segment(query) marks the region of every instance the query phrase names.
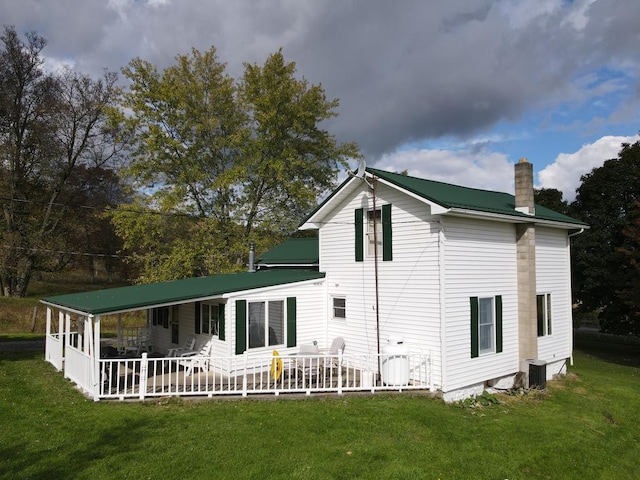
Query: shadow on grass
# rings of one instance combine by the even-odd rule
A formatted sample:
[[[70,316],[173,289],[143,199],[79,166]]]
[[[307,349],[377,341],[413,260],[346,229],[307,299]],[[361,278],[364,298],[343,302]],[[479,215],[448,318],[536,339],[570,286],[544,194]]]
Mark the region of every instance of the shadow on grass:
[[[35,350],[36,349],[22,350],[13,350],[7,351],[0,349],[0,361],[20,361],[29,360],[44,361],[44,353],[43,349]]]
[[[91,471],[96,467],[96,462],[106,462],[113,465],[115,478],[126,476],[127,464],[144,453],[145,446],[144,437],[149,426],[148,421],[120,418],[108,427],[100,426],[98,435],[90,439],[85,435],[78,436],[74,442],[66,442],[54,448],[49,447],[41,450],[34,448],[34,444],[8,445],[0,447],[0,458],[4,459],[3,474],[0,478],[18,479],[23,478],[48,480],[55,479],[63,480],[80,477],[87,478],[92,475]]]
[[[610,342],[602,341],[595,338],[581,337],[574,338],[574,348],[579,351],[587,354],[606,362],[627,366],[640,367],[640,345],[621,344]]]

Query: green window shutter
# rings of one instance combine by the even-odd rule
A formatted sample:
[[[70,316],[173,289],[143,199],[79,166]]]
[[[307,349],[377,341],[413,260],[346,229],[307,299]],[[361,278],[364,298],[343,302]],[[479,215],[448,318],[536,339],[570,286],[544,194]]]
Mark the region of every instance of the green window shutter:
[[[246,300],[238,300],[235,302],[236,308],[236,317],[235,321],[236,327],[236,346],[235,353],[239,355],[244,353],[246,349],[246,339],[247,317],[247,304]]]
[[[295,347],[297,342],[297,325],[297,302],[296,297],[287,297],[287,347]]]
[[[383,240],[382,244],[383,254],[383,261],[392,261],[392,229],[391,212],[392,208],[391,204],[386,204],[382,206],[382,226]]]
[[[195,302],[195,334],[200,334],[201,330],[201,302]]]
[[[225,304],[218,304],[218,339],[224,341],[225,339]]]
[[[355,210],[355,262],[362,262],[364,257],[364,237],[363,226],[364,210],[361,208]]]
[[[499,353],[503,351],[503,347],[502,308],[502,295],[495,296],[495,323],[496,345],[496,353]]]
[[[471,358],[479,357],[479,328],[478,305],[478,297],[471,297],[470,300],[471,322]]]

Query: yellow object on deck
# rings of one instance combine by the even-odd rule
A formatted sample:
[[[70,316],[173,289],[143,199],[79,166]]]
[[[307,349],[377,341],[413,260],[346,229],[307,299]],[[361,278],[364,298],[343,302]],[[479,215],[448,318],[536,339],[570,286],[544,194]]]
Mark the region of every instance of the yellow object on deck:
[[[271,365],[271,375],[272,379],[276,381],[279,380],[282,374],[283,367],[283,363],[277,350],[273,350],[273,357]]]

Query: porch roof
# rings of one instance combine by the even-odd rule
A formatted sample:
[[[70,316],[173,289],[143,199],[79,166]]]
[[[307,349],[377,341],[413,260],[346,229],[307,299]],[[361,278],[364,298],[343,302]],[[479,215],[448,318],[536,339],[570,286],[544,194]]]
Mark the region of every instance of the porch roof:
[[[43,298],[40,302],[54,306],[93,315],[97,315],[142,309],[159,305],[178,303],[237,292],[324,278],[324,273],[308,270],[266,270],[251,273],[247,272],[200,277],[150,284],[113,288],[81,293],[67,294]]]

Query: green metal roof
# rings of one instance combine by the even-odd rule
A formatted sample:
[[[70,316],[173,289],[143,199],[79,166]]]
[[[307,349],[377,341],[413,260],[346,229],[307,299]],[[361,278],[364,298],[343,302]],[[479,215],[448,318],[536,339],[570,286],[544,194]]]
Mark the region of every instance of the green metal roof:
[[[470,210],[530,219],[534,219],[588,226],[582,222],[578,220],[538,205],[535,206],[535,215],[531,216],[515,210],[515,200],[514,195],[498,192],[460,186],[393,173],[367,167],[368,172],[416,195],[447,208]]]
[[[312,238],[291,238],[276,246],[258,257],[257,264],[300,265],[315,265],[319,264],[319,250],[318,237]]]
[[[44,303],[69,309],[88,314],[96,315],[140,309],[162,304],[177,303],[203,298],[218,296],[229,293],[324,278],[325,274],[308,270],[266,270],[252,273],[246,272],[191,278],[167,282],[123,287],[80,293],[68,294],[44,298],[40,301]]]

